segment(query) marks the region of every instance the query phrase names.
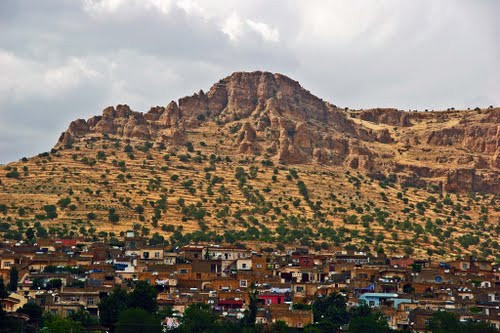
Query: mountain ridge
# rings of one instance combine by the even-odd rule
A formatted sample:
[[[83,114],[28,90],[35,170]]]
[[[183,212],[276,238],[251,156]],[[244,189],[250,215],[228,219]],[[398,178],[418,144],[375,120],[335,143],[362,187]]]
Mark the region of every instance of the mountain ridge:
[[[497,180],[500,163],[500,149],[499,108],[469,111],[444,111],[424,113],[407,112],[391,108],[378,108],[363,110],[342,109],[313,95],[296,81],[284,75],[257,71],[253,72],[235,72],[212,86],[207,93],[202,91],[169,103],[166,107],[157,106],[144,113],[133,111],[126,105],[104,108],[102,116],[95,116],[87,120],[79,119],[71,123],[67,131],[61,134],[56,148],[64,147],[81,136],[96,134],[151,141],[156,145],[183,145],[187,140],[187,130],[203,126],[210,120],[223,127],[230,123],[240,123],[231,127],[238,132],[234,139],[237,153],[249,154],[271,158],[286,164],[318,163],[324,165],[342,165],[378,177],[395,173],[403,183],[415,183],[421,186],[432,184],[442,187],[449,192],[479,191],[500,194],[500,185]],[[402,151],[415,151],[436,154],[433,161],[419,161],[415,158],[401,160]],[[449,158],[440,155],[439,149],[445,153],[451,149],[453,156],[457,155],[454,163],[449,163]],[[389,154],[383,145],[389,145],[394,148]],[[426,128],[423,123],[434,125]],[[433,122],[444,126],[435,126]]]

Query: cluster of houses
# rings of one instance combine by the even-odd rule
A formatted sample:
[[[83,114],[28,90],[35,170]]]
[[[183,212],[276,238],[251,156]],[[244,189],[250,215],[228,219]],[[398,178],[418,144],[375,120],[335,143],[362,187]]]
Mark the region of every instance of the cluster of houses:
[[[313,314],[310,306],[315,299],[336,292],[346,295],[348,306],[363,304],[376,308],[384,314],[391,328],[425,332],[427,323],[435,311],[444,310],[456,313],[461,320],[487,321],[500,329],[500,265],[468,256],[449,262],[438,262],[408,258],[390,258],[383,255],[373,256],[365,253],[341,251],[337,252],[313,252],[307,248],[299,247],[292,250],[279,252],[267,251],[257,252],[242,247],[208,244],[192,244],[173,249],[162,246],[149,246],[147,240],[128,232],[121,247],[103,243],[87,242],[82,239],[39,239],[35,245],[0,243],[0,276],[8,282],[13,265],[17,268],[19,280],[17,291],[1,301],[4,311],[13,312],[29,301],[34,301],[46,311],[63,316],[68,316],[83,307],[93,315],[99,316],[98,303],[118,285],[127,286],[129,281],[145,280],[158,289],[157,303],[161,307],[171,307],[178,316],[165,319],[165,326],[174,327],[180,323],[178,319],[189,304],[201,302],[210,305],[220,316],[236,320],[242,318],[250,302],[249,290],[257,290],[259,308],[256,321],[263,324],[284,321],[290,327],[301,328],[313,322]]]

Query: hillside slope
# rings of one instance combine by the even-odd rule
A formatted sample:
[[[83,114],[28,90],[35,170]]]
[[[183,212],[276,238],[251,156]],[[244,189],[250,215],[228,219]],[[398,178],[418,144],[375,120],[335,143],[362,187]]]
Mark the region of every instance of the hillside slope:
[[[43,236],[45,232],[62,235],[108,236],[133,228],[150,235],[156,232],[175,243],[197,240],[235,242],[305,244],[339,247],[348,245],[372,250],[443,257],[468,252],[490,257],[498,251],[500,176],[500,109],[429,112],[406,112],[393,109],[352,110],[339,108],[312,95],[295,81],[283,75],[264,72],[240,73],[219,80],[207,93],[201,92],[161,107],[154,107],[145,113],[133,111],[126,105],[105,108],[101,116],[73,121],[51,152],[10,164],[0,169],[0,207],[3,212],[3,237],[20,238],[20,232],[29,236]]]

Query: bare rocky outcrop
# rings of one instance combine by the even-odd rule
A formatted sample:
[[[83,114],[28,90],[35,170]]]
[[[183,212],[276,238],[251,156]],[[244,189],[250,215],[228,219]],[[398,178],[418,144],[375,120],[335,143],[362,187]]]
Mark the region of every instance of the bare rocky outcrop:
[[[260,152],[260,148],[256,142],[256,131],[249,122],[245,122],[240,130],[236,144],[239,146],[240,153],[248,153],[257,154]]]
[[[379,123],[394,126],[399,126],[406,127],[411,126],[410,119],[408,113],[404,111],[400,111],[396,109],[388,108],[375,108],[361,111],[359,115],[360,119],[376,123]]]
[[[389,143],[393,142],[393,140],[388,129],[383,129],[379,131],[378,131],[376,135],[376,139],[378,142],[385,143]]]

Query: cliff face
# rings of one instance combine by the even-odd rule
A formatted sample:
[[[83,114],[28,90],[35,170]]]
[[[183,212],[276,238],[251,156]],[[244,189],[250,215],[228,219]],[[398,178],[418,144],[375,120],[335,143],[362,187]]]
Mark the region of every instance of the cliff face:
[[[395,173],[401,182],[423,185],[428,184],[443,184],[445,191],[454,192],[482,191],[500,194],[499,174],[500,162],[499,138],[500,134],[500,109],[469,111],[418,113],[405,112],[394,109],[374,109],[358,111],[346,111],[320,99],[301,87],[299,83],[283,75],[264,72],[237,72],[221,80],[212,86],[207,93],[202,91],[169,104],[165,107],[154,107],[145,113],[133,111],[126,104],[104,109],[102,115],[93,117],[87,120],[79,119],[72,122],[67,130],[62,134],[56,147],[66,147],[76,140],[90,136],[114,136],[125,139],[149,141],[173,149],[189,140],[189,132],[204,127],[210,132],[234,143],[232,154],[252,155],[276,160],[286,164],[303,164],[336,165],[357,169],[372,176],[381,177]]]

